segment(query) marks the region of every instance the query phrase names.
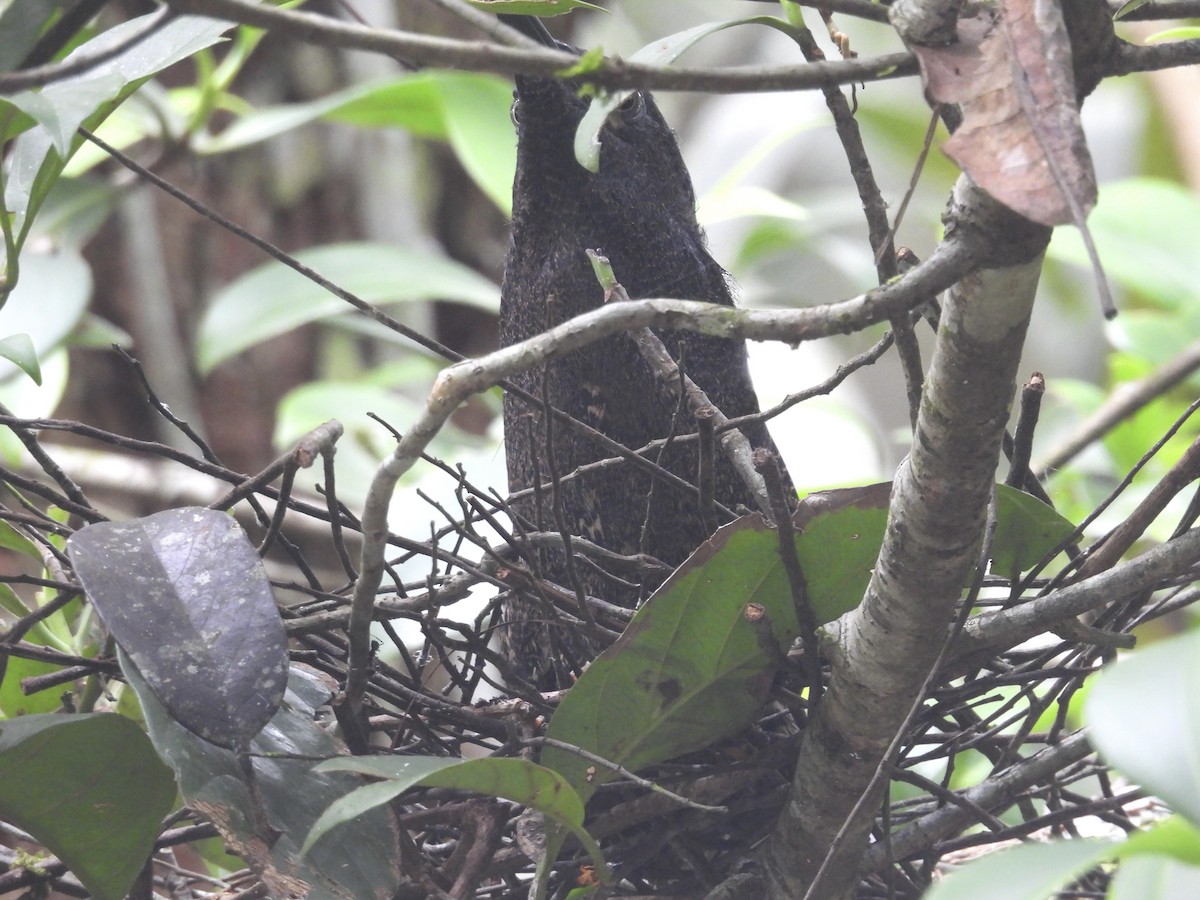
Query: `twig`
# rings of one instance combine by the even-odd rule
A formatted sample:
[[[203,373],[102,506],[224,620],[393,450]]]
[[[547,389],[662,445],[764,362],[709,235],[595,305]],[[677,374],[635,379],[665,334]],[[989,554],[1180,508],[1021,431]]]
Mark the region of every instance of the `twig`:
[[[1029,462],[1031,455],[1034,433],[1039,417],[1042,398],[1045,392],[1045,382],[1041,372],[1034,372],[1022,390],[1020,398],[1018,420],[1013,433],[1010,467],[1005,484],[1019,490],[1023,488],[1029,475]]]
[[[801,636],[804,652],[804,666],[808,675],[809,691],[809,710],[814,709],[819,702],[823,689],[819,643],[816,632],[818,624],[810,602],[806,581],[795,546],[795,535],[789,505],[783,488],[778,459],[775,454],[765,448],[758,448],[753,455],[755,468],[764,478],[771,505],[772,515],[779,546],[779,555],[788,579],[794,606],[801,630]]]
[[[708,404],[700,407],[694,411],[693,416],[696,422],[699,442],[697,469],[697,486],[699,490],[699,512],[704,525],[704,531],[710,534],[716,530],[717,524],[714,501],[714,432],[715,420],[720,411],[715,406]]]
[[[3,424],[10,428],[14,434],[38,464],[42,471],[56,482],[68,500],[78,507],[89,510],[87,517],[90,522],[103,518],[94,509],[80,487],[69,477],[40,444],[39,439],[32,433],[36,428],[25,425],[4,405],[0,403],[0,412],[4,418]]]
[[[1044,477],[1050,472],[1060,468],[1106,433],[1181,382],[1200,367],[1200,341],[1196,341],[1168,363],[1143,379],[1118,385],[1100,408],[1081,422],[1069,436],[1032,468],[1039,477]]]
[[[946,806],[901,829],[892,835],[891,843],[895,858],[905,858],[932,846],[937,840],[957,833],[977,820],[975,809],[989,810],[1010,804],[1019,791],[1038,783],[1087,756],[1092,752],[1082,731],[1073,734],[1056,746],[1050,747],[1019,763],[979,785],[962,792],[966,805]],[[863,860],[866,871],[877,871],[889,862],[881,846],[868,847]]]
[[[951,662],[957,672],[977,660],[1051,629],[1059,623],[1114,601],[1148,590],[1190,571],[1200,560],[1200,529],[1193,529],[1178,538],[1152,548],[1128,563],[1058,589],[1046,595],[1006,610],[982,613],[969,620],[957,642]]]
[[[573,754],[613,772],[627,780],[672,800],[681,806],[703,812],[714,813],[727,813],[729,808],[722,806],[713,806],[693,801],[636,774],[616,763],[576,745],[546,737],[536,737],[522,743],[528,746],[550,746]]]
[[[1197,437],[1186,452],[1154,486],[1149,493],[1123,522],[1101,541],[1098,548],[1090,548],[1090,553],[1078,570],[1076,577],[1082,579],[1111,567],[1123,556],[1177,494],[1200,476],[1200,437]]]

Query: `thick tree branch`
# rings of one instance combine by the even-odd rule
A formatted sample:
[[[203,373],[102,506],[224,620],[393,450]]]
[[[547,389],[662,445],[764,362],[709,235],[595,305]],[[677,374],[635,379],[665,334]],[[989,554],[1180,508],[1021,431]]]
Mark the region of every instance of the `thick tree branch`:
[[[806,732],[792,792],[771,840],[760,857],[771,898],[851,896],[878,798],[866,793],[898,728],[915,702],[936,658],[957,601],[975,566],[1019,361],[1049,231],[1017,217],[962,179],[956,189],[948,229],[951,238],[963,230],[991,235],[995,256],[948,292],[911,453],[895,479],[886,536],[864,603],[846,618],[829,687]]]
[[[1079,615],[1155,588],[1189,572],[1200,562],[1200,529],[1194,529],[1177,538],[1154,547],[1135,559],[1118,567],[1059,589],[1050,594],[1009,609],[981,614],[968,621],[956,644],[951,665],[960,670],[1055,627]]]

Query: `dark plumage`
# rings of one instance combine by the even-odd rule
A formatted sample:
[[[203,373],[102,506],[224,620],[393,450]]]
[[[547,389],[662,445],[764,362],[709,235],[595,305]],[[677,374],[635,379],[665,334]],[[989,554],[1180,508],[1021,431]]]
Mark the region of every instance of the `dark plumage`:
[[[696,219],[693,187],[672,132],[648,93],[634,94],[611,118],[603,133],[599,173],[587,172],[574,158],[573,137],[587,104],[571,87],[550,79],[518,76],[514,114],[519,137],[511,239],[502,290],[500,338],[505,347],[601,305],[604,298],[585,251],[601,249],[630,298],[671,297],[733,305],[726,275],[708,253]],[[695,432],[693,418],[665,395],[628,336],[616,335],[511,381],[632,450],[669,435]],[[565,528],[621,554],[645,553],[676,566],[707,537],[696,496],[652,479],[628,463],[562,484],[560,500]],[[679,332],[658,333],[670,353],[729,418],[750,414],[759,409],[748,371],[744,343]],[[509,656],[520,673],[546,688],[563,682],[557,646],[582,663],[595,651],[546,623],[545,602],[521,592],[508,603]],[[504,426],[510,490],[517,491],[548,480],[552,468],[542,411],[510,393],[504,399]],[[553,423],[551,448],[558,475],[614,454],[561,423]],[[729,508],[755,506],[750,493],[718,450],[715,472],[715,500]],[[637,603],[639,591],[618,585],[581,563],[576,566],[585,592],[625,606]],[[696,481],[697,455],[695,442],[669,449],[655,462],[690,482]],[[515,503],[513,508],[538,530],[556,531],[548,495],[539,511],[531,497]],[[572,591],[562,553],[543,553],[539,575]],[[743,429],[752,446],[775,448],[764,426]]]

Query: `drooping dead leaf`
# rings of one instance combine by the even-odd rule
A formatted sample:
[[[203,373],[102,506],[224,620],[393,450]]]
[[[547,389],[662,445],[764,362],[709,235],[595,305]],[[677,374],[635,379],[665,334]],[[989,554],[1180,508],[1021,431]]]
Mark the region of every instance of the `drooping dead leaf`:
[[[1081,227],[1096,198],[1095,176],[1079,118],[1068,37],[1057,4],[1048,0],[1003,0],[995,6],[982,8],[974,17],[958,20],[959,42],[945,47],[914,47],[932,100],[960,105],[964,120],[942,149],[982,188],[1000,202],[1029,219],[1048,226],[1073,223]]]

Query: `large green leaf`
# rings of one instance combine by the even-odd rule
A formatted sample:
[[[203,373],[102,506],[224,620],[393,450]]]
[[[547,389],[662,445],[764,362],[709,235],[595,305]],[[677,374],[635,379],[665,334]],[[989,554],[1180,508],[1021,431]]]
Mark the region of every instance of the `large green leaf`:
[[[633,770],[696,749],[738,731],[753,720],[776,665],[798,631],[790,587],[778,554],[777,533],[754,514],[721,529],[680,567],[634,617],[622,637],[595,660],[563,700],[549,727],[549,736],[582,747]],[[818,625],[829,622],[858,605],[867,588],[885,532],[890,483],[813,493],[805,497],[793,519],[796,551],[806,583],[808,601]],[[1000,484],[997,533],[992,550],[997,566],[1020,572],[1037,561],[1071,530],[1071,524],[1035,499]],[[564,775],[586,798],[611,775],[585,776],[591,764],[574,755],[548,747],[541,760]],[[763,619],[753,624],[745,613],[756,605],[762,607]]]
[[[469,791],[510,800],[549,816],[577,837],[592,856],[599,870],[604,870],[604,861],[599,848],[582,827],[584,808],[582,799],[558,773],[524,759],[490,758],[467,760],[420,756],[378,756],[374,757],[341,757],[321,763],[316,770],[322,772],[354,772],[386,780],[356,790],[335,802],[314,824],[302,848],[305,853],[335,826],[353,821],[366,812],[389,802],[408,790],[417,786],[438,787]]]
[[[202,153],[220,153],[249,146],[317,120],[335,121],[366,128],[403,128],[416,136],[446,141],[485,194],[506,214],[511,212],[511,192],[516,156],[509,112],[512,100],[511,82],[488,74],[460,72],[427,71],[360,85],[305,103],[263,108],[244,115],[216,136],[197,138],[196,147]]]
[[[547,736],[585,749],[633,770],[692,751],[740,731],[757,716],[776,667],[799,630],[785,571],[778,561],[777,542],[756,514],[722,528],[689,559],[638,612],[620,639],[596,658],[561,702],[548,728]],[[616,777],[610,770],[564,750],[548,745],[542,752],[541,763],[561,773],[586,801],[600,785]]]
[[[364,783],[352,773],[314,771],[315,761],[347,752],[344,745],[315,721],[316,710],[331,699],[331,693],[308,671],[298,666],[292,670],[283,706],[252,743],[249,761],[255,777],[251,785],[236,754],[207,742],[180,726],[166,711],[135,670],[125,670],[141,702],[151,740],[177,774],[180,790],[189,805],[201,811],[215,825],[230,848],[247,862],[275,896],[303,896],[315,900],[386,900],[394,895],[400,880],[398,839],[394,820],[387,809],[371,810],[324,839],[303,860],[300,856],[300,843],[322,812],[338,799]],[[273,835],[256,832],[258,797]]]
[[[1194,632],[1139,649],[1099,675],[1084,708],[1092,741],[1106,761],[1152,793],[1160,797],[1196,825],[1200,825],[1200,632]]]
[[[40,199],[61,170],[72,149],[83,139],[75,134],[81,124],[97,125],[96,114],[106,115],[130,91],[157,72],[218,41],[231,24],[217,20],[193,16],[175,17],[122,53],[75,76],[57,81],[37,91],[25,91],[6,98],[34,118],[40,126],[29,130],[17,140],[11,156],[9,174],[5,184],[4,203],[14,217],[13,232],[24,233],[23,219],[35,212]],[[121,43],[145,28],[154,13],[116,25],[76,49],[66,60],[93,56]]]
[[[173,778],[156,754],[145,734],[132,722],[117,714],[65,715],[42,714],[0,721],[0,817],[27,831],[62,860],[98,900],[119,900],[126,895],[150,854],[164,816],[170,810],[176,792]]]
[[[549,725],[547,737],[581,748],[631,770],[666,760],[737,733],[757,717],[776,669],[800,629],[786,574],[779,560],[777,537],[756,513],[719,529],[664,584],[636,614],[620,638],[594,660],[563,699]],[[614,771],[554,745],[542,748],[541,763],[562,774],[586,802],[600,786],[616,778]],[[538,864],[534,897],[545,897],[547,876],[568,834],[547,822],[545,855]]]
[[[756,718],[779,662],[799,631],[790,586],[779,557],[777,533],[754,514],[722,528],[678,569],[633,618],[623,635],[591,664],[561,702],[549,725],[548,736],[581,748],[633,771],[698,749],[740,731]],[[856,606],[866,591],[884,537],[891,484],[878,484],[856,488],[818,492],[805,497],[793,519],[797,554],[805,578],[808,603],[818,624],[826,624]],[[1042,504],[1021,499],[1016,491],[1000,486],[999,519],[994,557],[1006,567],[1030,565],[1051,550],[1071,525]],[[565,750],[547,746],[540,762],[562,774],[586,802],[599,786],[615,778],[611,770]],[[552,862],[566,835],[549,828],[546,865]]]
[[[925,900],[1046,900],[1085,872],[1113,856],[1116,845],[1112,842],[1093,840],[1063,840],[1046,843],[1031,842],[997,852],[971,862],[936,884],[924,895]]]
[[[1164,308],[1176,309],[1194,305],[1200,290],[1200,279],[1192,237],[1200,228],[1200,201],[1193,192],[1175,183],[1152,179],[1131,179],[1104,185],[1100,192],[1100,201],[1089,216],[1088,225],[1108,275],[1126,288]],[[1085,267],[1091,266],[1077,229],[1057,229],[1047,252],[1049,258]]]
[[[222,362],[256,344],[300,326],[347,311],[348,304],[285,265],[274,261],[255,269],[226,286],[213,298],[200,323],[196,349],[197,365],[206,373]],[[365,301],[376,304],[435,299],[460,302],[495,311],[498,306],[498,286],[464,266],[438,255],[381,244],[361,242],[326,245],[295,254],[300,261]]]

